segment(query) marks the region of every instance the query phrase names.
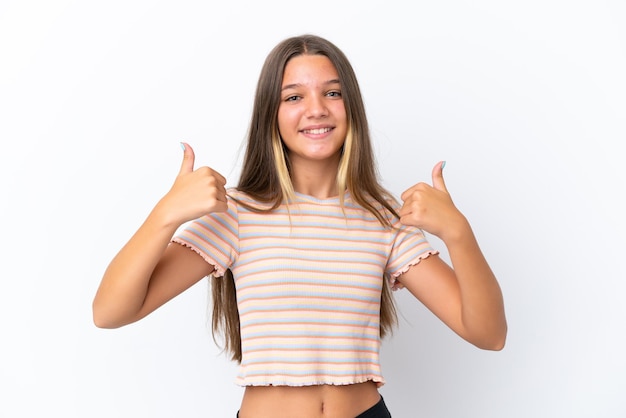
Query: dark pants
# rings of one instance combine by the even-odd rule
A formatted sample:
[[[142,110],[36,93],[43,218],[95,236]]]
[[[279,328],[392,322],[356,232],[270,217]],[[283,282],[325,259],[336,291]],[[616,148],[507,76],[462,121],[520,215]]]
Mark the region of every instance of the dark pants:
[[[354,418],[391,418],[391,415],[384,402],[383,398],[381,397],[380,401],[375,405],[364,412],[360,414]],[[239,413],[237,413],[237,417],[239,417]]]

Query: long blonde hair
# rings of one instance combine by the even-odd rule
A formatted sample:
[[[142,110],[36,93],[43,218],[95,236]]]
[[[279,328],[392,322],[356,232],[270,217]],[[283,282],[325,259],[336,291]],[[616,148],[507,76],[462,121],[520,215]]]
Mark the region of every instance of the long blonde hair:
[[[294,191],[290,176],[290,165],[285,146],[279,135],[277,119],[283,75],[287,63],[294,57],[302,55],[324,55],[332,62],[336,69],[341,83],[343,100],[348,120],[348,131],[344,145],[336,182],[343,203],[343,192],[348,191],[355,202],[373,214],[382,225],[391,228],[390,217],[400,217],[389,203],[395,198],[379,183],[363,100],[354,70],[343,52],[329,41],[317,36],[307,34],[286,39],[278,44],[267,57],[258,80],[242,169],[237,189],[258,201],[271,204],[269,210],[245,206],[252,210],[269,211],[276,209],[281,203],[293,201]],[[211,277],[213,306],[212,327],[214,339],[220,333],[223,338],[223,348],[237,362],[241,361],[241,335],[234,280],[231,270],[227,270],[224,278]],[[382,339],[389,334],[397,323],[396,307],[388,283],[384,280],[381,297],[380,334]],[[382,213],[373,202],[378,202],[388,213]]]

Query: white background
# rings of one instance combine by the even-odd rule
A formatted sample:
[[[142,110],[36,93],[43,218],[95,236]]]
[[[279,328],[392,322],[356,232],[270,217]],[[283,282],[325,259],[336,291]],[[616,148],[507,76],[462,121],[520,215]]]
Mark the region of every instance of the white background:
[[[282,38],[309,32],[325,36],[344,50],[354,66],[363,91],[384,185],[397,194],[418,181],[430,181],[431,166],[446,159],[445,180],[458,207],[467,215],[503,289],[510,331],[506,348],[500,352],[480,351],[457,337],[405,292],[396,293],[402,315],[400,329],[383,345],[383,369],[388,382],[381,390],[395,418],[432,417],[626,417],[625,269],[624,141],[626,137],[626,4],[622,0],[434,1],[190,1],[0,1],[0,229],[4,237],[0,273],[0,417],[234,417],[243,391],[233,384],[236,367],[213,345],[208,324],[206,280],[140,322],[118,330],[98,330],[91,321],[91,302],[106,265],[171,185],[182,158],[181,139],[194,145],[198,165],[212,165],[235,185],[256,82],[265,55]],[[432,242],[448,256],[435,237]]]

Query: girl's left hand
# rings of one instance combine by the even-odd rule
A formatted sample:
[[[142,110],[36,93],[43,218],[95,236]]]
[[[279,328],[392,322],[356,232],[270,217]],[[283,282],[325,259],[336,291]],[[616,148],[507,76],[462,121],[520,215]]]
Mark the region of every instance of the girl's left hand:
[[[432,186],[422,182],[416,184],[401,194],[403,205],[399,212],[401,224],[417,227],[440,238],[445,242],[447,233],[451,234],[467,226],[467,221],[461,212],[456,208],[446,187],[442,173],[445,162],[441,161],[435,165],[432,172]]]

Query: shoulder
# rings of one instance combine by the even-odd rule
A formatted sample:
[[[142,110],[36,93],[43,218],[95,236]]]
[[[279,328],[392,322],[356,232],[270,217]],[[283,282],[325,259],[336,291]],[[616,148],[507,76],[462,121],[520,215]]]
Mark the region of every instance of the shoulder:
[[[274,205],[270,202],[264,202],[234,187],[227,189],[227,197],[230,209],[231,205],[238,212],[242,211],[264,212],[270,210]]]
[[[393,224],[398,218],[397,214],[400,210],[402,206],[401,202],[393,195],[385,190],[378,199],[370,195],[363,196],[365,200],[368,205],[375,210],[382,216],[387,219]],[[351,201],[355,204],[358,205],[358,202]]]

